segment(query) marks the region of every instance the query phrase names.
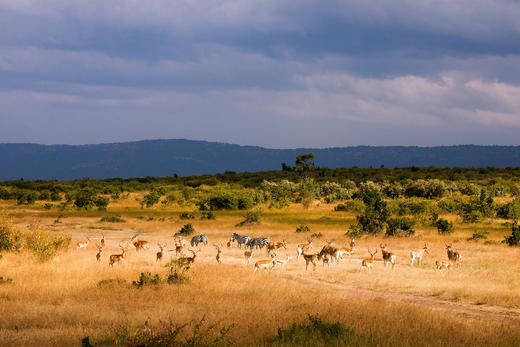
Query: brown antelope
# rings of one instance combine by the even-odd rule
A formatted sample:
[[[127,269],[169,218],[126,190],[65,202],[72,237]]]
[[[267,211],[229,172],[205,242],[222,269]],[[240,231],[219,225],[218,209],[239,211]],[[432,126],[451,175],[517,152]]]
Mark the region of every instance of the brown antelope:
[[[101,246],[104,247],[105,245],[105,236],[103,232],[101,232],[102,236],[102,238],[100,242]]]
[[[156,253],[156,262],[160,262],[162,260],[163,254],[163,248],[167,246],[167,243],[166,243],[163,245],[162,245],[159,243],[157,243],[157,244],[160,249],[160,251]]]
[[[150,243],[148,241],[144,240],[133,240],[140,234],[136,234],[132,237],[131,241],[133,241],[133,244],[137,252],[138,251],[142,249],[147,249],[150,247]]]
[[[196,252],[190,249],[188,250],[193,253],[191,257],[185,256],[177,259],[178,264],[183,265],[188,265],[193,264],[196,258],[196,254],[201,251],[200,250],[200,249]]]
[[[283,241],[279,242],[271,242],[266,245],[267,252],[269,255],[272,251],[276,252],[278,249],[284,247],[282,248],[287,249],[286,244],[286,240],[284,239]]]
[[[328,259],[324,261],[324,265],[326,261],[329,265],[331,261],[336,261],[337,264],[339,264],[339,249],[336,247],[332,246],[332,242],[327,240],[326,239],[327,245],[323,246],[322,250],[318,253],[318,260],[324,259]]]
[[[312,238],[307,238],[307,243],[299,244],[297,246],[297,259],[298,263],[299,261],[300,256],[304,253],[308,252],[308,250],[312,248]]]
[[[265,260],[267,259],[257,261],[254,266],[254,271],[255,273],[259,270],[261,269],[272,271],[276,265],[276,260],[272,255],[272,259],[268,260]],[[270,264],[272,266],[269,268]]]
[[[394,253],[387,250],[387,245],[380,244],[381,252],[382,250],[382,255],[384,263],[384,268],[386,269],[388,265],[388,263],[391,263],[392,265],[392,269],[393,271],[396,261],[396,256]]]
[[[437,270],[439,270],[439,272],[442,272],[442,268],[444,267],[449,270],[451,270],[452,267],[456,265],[457,261],[455,260],[438,260],[435,262]]]
[[[429,254],[428,248],[428,244],[425,242],[423,248],[418,250],[413,251],[412,250],[410,254],[411,258],[411,262],[410,265],[413,266],[414,266],[414,262],[416,258],[418,261],[418,266],[422,265],[422,259],[425,253],[428,254]]]
[[[315,253],[311,254],[306,253],[304,253],[302,254],[306,263],[306,271],[307,271],[309,263],[312,263],[313,265],[313,272],[316,268],[318,257],[319,256]]]
[[[112,266],[116,262],[120,263],[123,259],[124,257],[124,255],[128,246],[128,245],[125,247],[123,247],[120,242],[119,246],[122,251],[122,253],[120,254],[116,254],[110,255],[109,260],[110,258],[109,265]]]
[[[229,241],[228,239],[226,246],[227,244],[227,248],[230,248],[232,244],[232,240],[233,241],[231,238]]]
[[[101,256],[101,254],[103,249],[103,245],[100,245],[96,243],[96,246],[98,250],[98,253],[96,255],[96,259],[99,263]]]
[[[249,264],[251,259],[253,255],[253,249],[247,250],[246,248],[246,251],[244,253],[244,259],[247,264]]]
[[[222,262],[222,258],[221,253],[222,253],[221,249],[222,245],[218,244],[217,246],[217,244],[213,244],[217,250],[217,252],[216,259],[217,263],[221,264]]]
[[[350,256],[355,251],[355,247],[356,247],[354,239],[352,237],[349,248],[343,247],[344,248],[339,248],[338,255],[340,259],[342,259],[344,254]]]
[[[79,249],[86,248],[88,245],[90,241],[90,238],[88,236],[84,236],[86,237],[86,241],[81,241],[77,242],[77,248]]]
[[[280,266],[285,267],[289,262],[291,258],[292,257],[288,254],[290,253],[286,253],[287,259],[283,260],[284,259],[278,260],[275,259],[276,264],[273,264],[273,266],[271,270],[276,266]]]
[[[445,243],[446,248],[448,257],[449,260],[455,262],[455,263],[459,261],[461,259],[461,255],[458,251],[453,249],[451,244],[447,244]]]
[[[361,265],[360,271],[362,271],[363,268],[366,268],[368,272],[371,269],[372,265],[374,262],[374,258],[377,253],[377,247],[374,253],[372,253],[369,248],[368,250],[368,254],[369,253],[371,257],[370,258],[366,258],[362,260]]]
[[[175,243],[175,248],[176,256],[185,254],[184,253],[185,241],[181,238],[183,237],[176,237],[178,236],[174,237]]]

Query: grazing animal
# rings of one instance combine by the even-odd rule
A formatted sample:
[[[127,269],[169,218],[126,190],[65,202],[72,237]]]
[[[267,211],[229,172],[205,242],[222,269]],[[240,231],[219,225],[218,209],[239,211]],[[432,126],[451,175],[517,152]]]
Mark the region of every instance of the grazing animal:
[[[382,255],[384,263],[384,268],[386,269],[388,265],[388,263],[391,263],[392,265],[392,270],[394,270],[394,268],[396,261],[396,256],[394,253],[387,250],[387,246],[382,244],[380,244],[381,252],[382,250]]]
[[[166,243],[163,245],[162,245],[159,243],[157,243],[157,244],[160,249],[160,251],[156,253],[156,262],[160,262],[162,260],[163,254],[163,248],[167,246],[167,243]]]
[[[102,238],[100,242],[101,246],[104,247],[105,245],[105,236],[103,232],[101,232],[102,236]]]
[[[452,267],[456,265],[457,261],[451,260],[438,260],[434,263],[436,264],[436,269],[440,271],[438,272],[442,272],[442,268],[444,267],[449,270],[451,270]]]
[[[90,241],[90,239],[87,235],[86,237],[86,241],[81,241],[77,242],[77,248],[79,249],[86,248],[88,245]]]
[[[304,252],[308,252],[308,250],[312,248],[312,238],[307,238],[307,243],[299,244],[297,246],[297,262],[299,262],[300,255],[301,256],[302,256]]]
[[[254,252],[253,249],[248,250],[246,249],[244,253],[244,259],[247,264],[249,264]]]
[[[270,273],[276,266],[276,260],[273,256],[272,259],[268,260],[265,260],[267,259],[257,261],[254,266],[254,272],[256,273],[257,271],[262,269],[266,270],[270,269],[269,270]],[[271,267],[268,266],[272,265],[271,266]]]
[[[216,258],[217,263],[221,264],[222,262],[222,258],[221,253],[222,253],[221,249],[222,245],[218,244],[220,245],[214,244],[215,248],[217,249],[217,253]]]
[[[180,255],[179,254],[183,255],[183,253],[185,245],[185,241],[180,237],[174,236],[175,248],[176,256]]]
[[[339,248],[332,246],[332,242],[331,242],[327,240],[327,245],[323,246],[322,250],[318,253],[318,260],[320,260],[323,258],[327,258],[329,265],[331,261],[336,261],[337,264],[339,264],[339,257],[340,259],[339,252]],[[325,260],[324,263],[325,265]]]
[[[411,262],[410,265],[413,266],[414,266],[414,262],[416,258],[418,261],[418,263],[419,267],[422,263],[422,260],[425,253],[428,254],[429,254],[428,248],[428,244],[425,242],[423,248],[418,250],[413,251],[412,250],[410,254],[411,258]]]
[[[273,269],[276,266],[280,266],[285,267],[292,257],[287,253],[287,255],[286,253],[287,259],[283,260],[283,259],[278,260],[274,260],[276,261],[276,265],[273,265]]]
[[[200,248],[197,252],[192,251],[194,250],[189,249],[190,252],[192,252],[192,256],[190,257],[185,256],[185,257],[178,258],[177,262],[181,265],[188,265],[193,264],[196,258],[196,253],[200,252]]]
[[[128,246],[123,247],[120,243],[119,246],[122,251],[122,253],[120,254],[116,254],[110,255],[109,259],[109,265],[112,266],[115,262],[120,263],[122,259],[123,261],[124,255]]]
[[[96,246],[98,250],[98,253],[96,255],[96,259],[99,263],[101,256],[101,254],[103,249],[103,245],[100,245],[96,243]]]
[[[197,246],[198,246],[199,243],[203,243],[206,246],[208,242],[207,240],[207,236],[204,234],[194,236],[191,240],[190,243],[192,247]]]
[[[316,253],[310,254],[306,253],[302,253],[303,257],[306,263],[306,271],[307,271],[309,263],[312,263],[313,265],[313,272],[316,268],[318,258],[318,256]]]
[[[233,233],[231,238],[231,242],[237,241],[239,249],[244,244],[247,249],[247,245],[250,239],[250,237],[246,235],[242,236],[236,233]]]
[[[448,259],[455,262],[455,263],[459,261],[461,259],[461,255],[458,251],[453,249],[451,244],[447,244],[445,243],[446,248],[448,257]]]
[[[265,246],[270,242],[269,238],[265,237],[261,237],[257,238],[254,238],[250,239],[248,243],[245,245],[252,249],[253,247],[262,249]]]
[[[356,247],[354,239],[352,237],[350,244],[350,248],[345,248],[347,247],[341,248],[339,248],[338,255],[340,259],[342,259],[344,254],[350,256],[355,251],[355,247]]]
[[[139,234],[135,234],[132,238],[131,241],[133,241],[132,243],[137,251],[139,251],[143,249],[147,249],[150,247],[150,243],[148,241],[144,240],[135,240]]]
[[[283,248],[282,247],[287,250],[285,238],[282,242],[270,242],[268,243],[266,248],[268,253],[269,254],[274,251],[275,253],[279,248]]]
[[[362,260],[361,265],[360,271],[362,271],[363,268],[366,268],[368,272],[370,270],[374,261],[375,254],[377,254],[377,247],[374,253],[372,253],[369,248],[368,251],[371,257],[370,258],[366,258]]]
[[[227,245],[228,248],[230,248],[232,244],[232,240],[228,240],[226,245]]]

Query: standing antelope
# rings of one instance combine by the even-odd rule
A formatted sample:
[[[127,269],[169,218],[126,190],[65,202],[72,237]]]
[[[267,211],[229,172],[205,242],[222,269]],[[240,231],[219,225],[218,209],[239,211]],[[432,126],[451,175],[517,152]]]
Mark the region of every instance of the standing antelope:
[[[276,260],[273,256],[272,259],[268,260],[265,260],[267,259],[257,261],[254,266],[254,271],[255,273],[259,270],[261,269],[268,270],[268,268],[270,273],[274,268],[276,265]],[[272,266],[269,268],[270,264]]]
[[[312,248],[312,238],[307,238],[307,243],[299,244],[297,246],[297,260],[299,263],[299,258],[310,249]]]
[[[326,261],[329,265],[332,261],[336,260],[336,264],[339,264],[339,249],[331,245],[333,243],[330,241],[326,240],[327,244],[327,245],[323,246],[322,250],[318,253],[318,260],[324,259],[324,265]]]
[[[100,245],[96,243],[96,247],[98,248],[98,253],[96,255],[96,259],[99,263],[101,256],[101,254],[103,249],[103,245]]]
[[[166,243],[163,245],[162,245],[159,243],[157,243],[157,244],[160,249],[160,251],[156,253],[156,262],[160,262],[162,260],[163,254],[163,248],[167,246],[167,243]]]
[[[418,261],[418,266],[422,265],[422,259],[425,253],[428,254],[429,254],[428,248],[428,244],[425,242],[423,248],[418,250],[413,251],[412,250],[410,254],[411,256],[411,261],[410,265],[413,266],[414,266],[414,262],[416,258]]]
[[[142,249],[148,249],[150,246],[149,242],[145,240],[133,240],[140,234],[136,234],[132,237],[131,241],[133,241],[133,244],[137,252],[138,251]]]
[[[377,247],[374,253],[372,253],[369,248],[368,250],[368,254],[369,253],[371,257],[370,258],[366,258],[362,260],[360,271],[362,271],[363,268],[366,268],[368,272],[370,270],[374,261],[374,258],[377,253]]]
[[[278,260],[275,259],[276,265],[274,263],[272,268],[274,268],[276,266],[280,266],[285,267],[289,261],[290,261],[291,257],[288,252],[287,254],[286,252],[287,259],[283,260],[284,259]]]
[[[102,236],[102,238],[100,242],[101,246],[104,247],[105,245],[105,236],[103,232],[101,232]]]
[[[188,257],[186,256],[179,258],[178,258],[177,262],[181,265],[188,265],[193,264],[196,258],[196,253],[200,252],[200,249],[196,252],[190,249],[189,250],[191,253],[192,251],[192,257]]]
[[[232,239],[228,240],[226,246],[227,244],[227,248],[230,248],[232,244]]]
[[[244,259],[247,264],[249,264],[251,259],[253,255],[254,250],[253,249],[247,250],[247,248],[244,252]]]
[[[306,271],[307,271],[309,263],[312,263],[313,265],[313,272],[316,268],[318,257],[319,256],[315,253],[311,254],[306,253],[304,253],[302,254],[306,263]]]
[[[123,260],[125,252],[128,246],[123,247],[120,242],[119,246],[122,251],[122,253],[120,254],[116,254],[110,255],[109,260],[110,258],[109,265],[112,266],[116,262],[120,263],[121,260]]]
[[[387,245],[380,244],[381,252],[382,250],[382,255],[384,263],[384,268],[386,269],[388,265],[388,263],[391,263],[392,265],[392,269],[393,271],[396,261],[396,256],[394,253],[387,250]]]
[[[449,260],[455,262],[459,261],[461,258],[461,254],[456,250],[452,249],[452,245],[451,244],[447,244],[445,243],[446,248],[448,257]]]
[[[179,254],[183,255],[184,250],[185,242],[181,237],[174,236],[175,244],[175,248],[176,256],[180,255]]]
[[[435,262],[437,270],[439,270],[439,272],[442,272],[442,268],[444,267],[449,270],[451,270],[451,268],[457,264],[456,260],[438,260]]]
[[[342,247],[344,248],[339,248],[338,255],[341,260],[343,257],[343,255],[349,255],[349,256],[355,251],[355,247],[356,247],[354,239],[352,237],[350,244],[350,248]]]
[[[282,248],[287,249],[286,247],[286,243],[285,239],[281,242],[272,242],[268,243],[266,249],[267,249],[267,253],[270,254],[273,250],[275,253],[278,249],[284,247]]]
[[[86,237],[86,241],[81,241],[77,242],[77,248],[79,249],[86,248],[88,245],[90,241],[90,238],[88,236],[84,236]]]
[[[221,253],[222,253],[221,249],[222,245],[213,244],[217,250],[217,252],[216,259],[217,263],[221,264],[222,262],[222,258]]]

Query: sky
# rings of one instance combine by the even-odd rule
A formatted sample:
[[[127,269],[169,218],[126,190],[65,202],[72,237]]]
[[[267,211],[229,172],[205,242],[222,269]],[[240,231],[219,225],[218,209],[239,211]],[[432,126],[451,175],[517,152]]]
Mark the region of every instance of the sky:
[[[153,139],[184,138],[277,148],[353,146],[360,145],[403,145],[426,146],[467,144],[520,146],[520,0],[374,0],[370,1],[174,0],[88,0],[0,0],[0,143],[85,144]]]

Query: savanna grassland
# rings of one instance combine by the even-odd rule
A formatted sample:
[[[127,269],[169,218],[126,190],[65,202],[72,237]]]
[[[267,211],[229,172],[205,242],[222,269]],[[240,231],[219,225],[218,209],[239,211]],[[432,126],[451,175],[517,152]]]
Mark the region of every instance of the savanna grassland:
[[[407,346],[496,345],[515,346],[520,344],[520,248],[503,245],[504,236],[511,233],[511,225],[498,218],[490,218],[478,223],[464,223],[457,214],[443,213],[439,216],[453,223],[455,232],[441,236],[435,227],[426,222],[415,225],[415,234],[405,237],[389,237],[382,233],[356,235],[356,250],[337,265],[319,265],[306,271],[304,260],[296,261],[296,245],[315,233],[312,251],[317,252],[328,240],[341,247],[349,246],[350,238],[344,234],[356,221],[357,212],[333,210],[336,205],[317,200],[304,205],[293,203],[285,207],[270,208],[266,202],[255,207],[262,208],[260,223],[237,227],[246,212],[238,210],[215,211],[216,220],[200,220],[201,213],[196,207],[161,204],[142,209],[140,200],[146,192],[133,192],[125,197],[112,201],[106,210],[44,209],[43,204],[17,205],[14,200],[0,203],[14,225],[22,234],[36,228],[52,235],[71,235],[72,243],[49,260],[41,262],[30,251],[23,248],[18,252],[4,252],[0,264],[0,275],[5,279],[0,286],[0,345],[79,345],[82,337],[89,336],[93,345],[121,343],[120,336],[150,330],[172,322],[176,324],[193,323],[180,334],[192,335],[195,324],[205,317],[203,329],[215,324],[212,334],[220,335],[219,329],[233,325],[231,331],[223,333],[238,345],[354,345]],[[181,283],[136,286],[131,284],[145,271],[166,278],[170,269],[164,266],[174,256],[172,235],[190,222],[197,233],[207,233],[209,245],[190,248],[199,252],[194,263],[186,274],[189,279]],[[256,251],[250,264],[244,264],[243,250],[234,243],[229,249],[225,244],[233,232],[288,241],[287,250],[280,249],[278,259],[293,256],[287,266],[253,274],[253,262],[268,258],[265,249]],[[327,322],[338,322],[344,329],[338,338],[321,337],[319,330],[290,330],[292,324],[306,322],[310,314]],[[360,270],[360,260],[368,257],[367,249],[378,248],[384,242],[397,256],[396,270],[384,269],[379,249],[372,271]],[[119,244],[128,242],[135,233],[152,244],[151,249],[138,251],[130,245],[122,263],[109,267],[109,255],[120,253]],[[452,270],[440,272],[434,269],[434,260],[447,259],[444,243],[451,243],[462,255],[462,260]],[[410,250],[420,248],[428,241],[430,249],[421,266],[410,267]],[[156,263],[157,242],[168,243],[163,260]],[[106,239],[100,262],[96,261],[96,242],[100,242],[102,232]],[[214,243],[223,243],[222,264],[217,264]],[[469,241],[476,229],[488,232],[483,240]],[[101,222],[102,217],[118,215],[121,222]],[[87,235],[91,240],[87,248],[77,249],[76,242],[85,241]],[[194,219],[181,219],[182,212],[194,213]],[[296,228],[303,223],[310,231],[296,233]],[[286,340],[280,337],[288,331],[297,336]],[[222,340],[214,344],[226,345],[230,340]],[[511,201],[512,197],[503,197],[504,202]]]

